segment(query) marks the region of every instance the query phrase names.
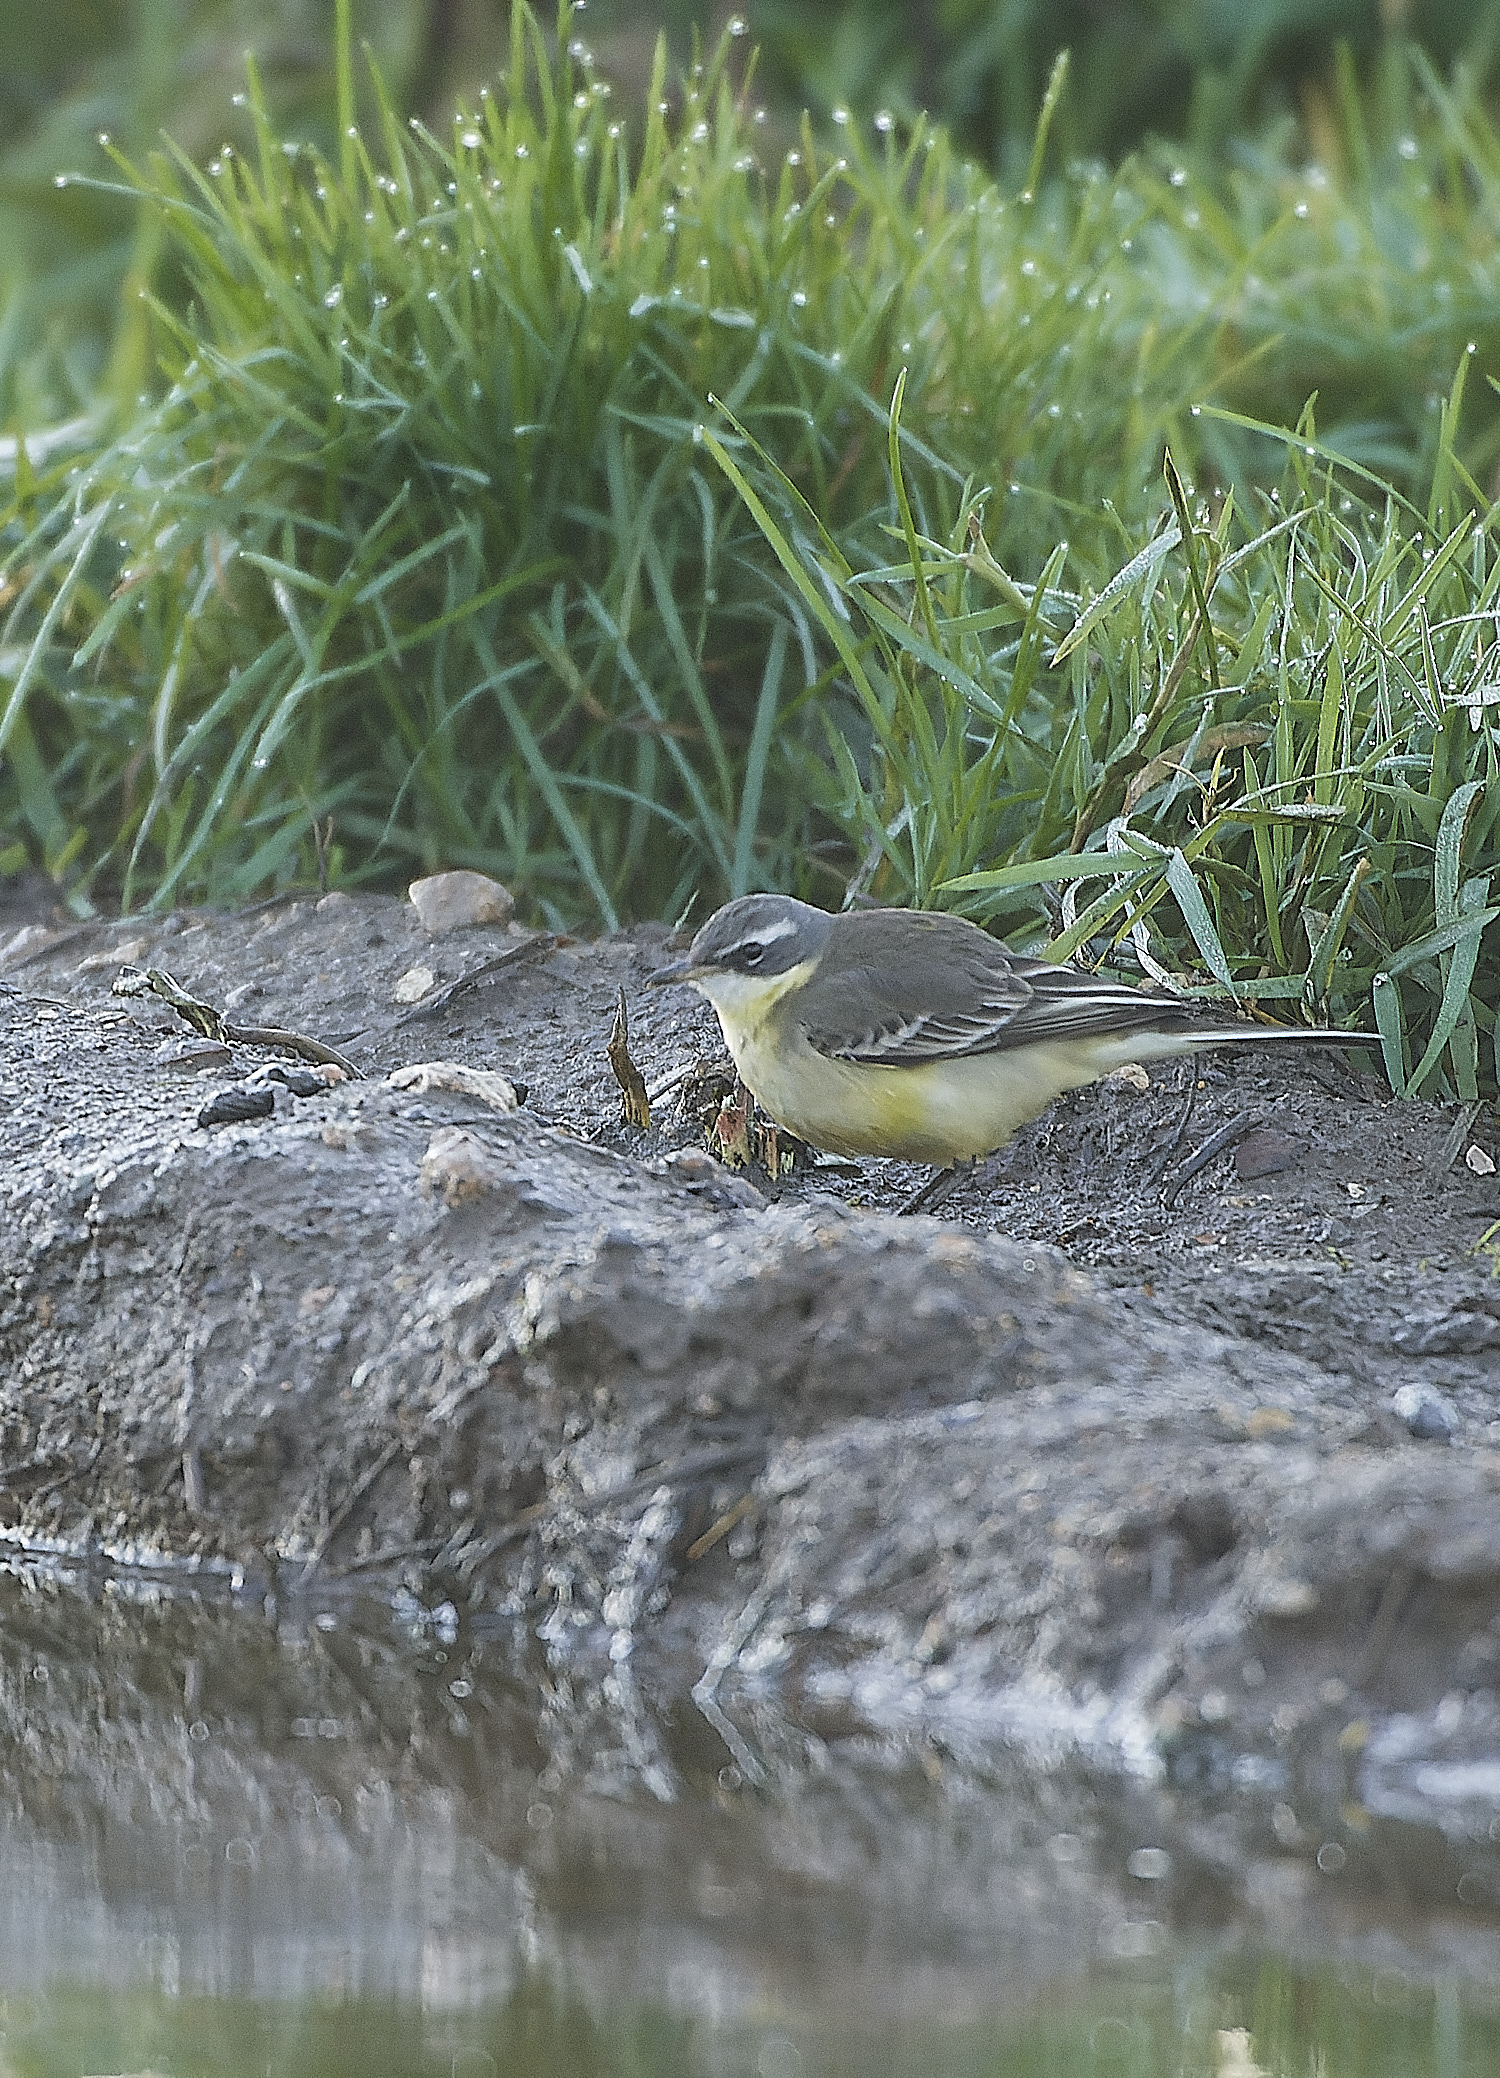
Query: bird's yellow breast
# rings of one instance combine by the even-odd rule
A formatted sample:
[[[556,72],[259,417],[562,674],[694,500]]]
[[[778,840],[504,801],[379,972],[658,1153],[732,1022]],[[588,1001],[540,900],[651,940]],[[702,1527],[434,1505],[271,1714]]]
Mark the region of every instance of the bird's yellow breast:
[[[816,963],[809,962],[766,980],[734,973],[707,977],[696,984],[713,1004],[740,1076],[761,1104],[781,1125],[821,1149],[848,1156],[886,1156],[938,1164],[985,1154],[1000,1146],[1063,1091],[1082,1086],[1133,1054],[1114,1041],[1063,1041],[897,1066],[833,1059],[811,1047],[786,996],[804,986]]]

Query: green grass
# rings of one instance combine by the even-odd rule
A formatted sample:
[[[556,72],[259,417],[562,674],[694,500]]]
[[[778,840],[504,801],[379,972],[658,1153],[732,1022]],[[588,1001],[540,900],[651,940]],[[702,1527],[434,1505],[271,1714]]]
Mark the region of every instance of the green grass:
[[[1395,1085],[1470,1096],[1493,1075],[1499,977],[1490,896],[1497,860],[1496,544],[1487,485],[1500,459],[1500,140],[1473,91],[1394,51],[1364,89],[1346,67],[1314,165],[1275,133],[1215,169],[1160,146],[1112,174],[1090,163],[1051,172],[1045,121],[1021,193],[996,190],[928,130],[843,128],[773,155],[733,36],[674,90],[659,66],[642,118],[517,9],[507,76],[439,141],[384,101],[361,131],[345,22],[336,157],[283,145],[252,77],[241,137],[206,169],[169,150],[105,186],[141,197],[191,291],[186,308],[150,305],[165,394],[79,448],[17,454],[1,519],[0,862],[37,857],[86,900],[233,902],[316,874],[315,825],[331,815],[336,878],[385,885],[444,863],[498,871],[536,911],[563,921],[665,913],[759,884],[962,905],[1023,941],[1210,979],[1206,986],[1342,1019],[1378,1019]]]
[[[1059,549],[1035,587],[1018,586],[993,558],[971,502],[945,542],[919,535],[905,497],[897,434],[899,387],[890,436],[904,553],[880,569],[854,569],[788,481],[781,486],[792,524],[779,524],[723,442],[707,443],[745,497],[840,669],[841,713],[827,717],[826,812],[864,840],[862,884],[889,900],[963,908],[1054,957],[1129,955],[1158,981],[1213,977],[1199,992],[1291,1007],[1343,1023],[1372,1007],[1393,1088],[1477,1097],[1480,1076],[1500,1078],[1493,887],[1500,870],[1500,681],[1495,647],[1500,541],[1449,442],[1425,511],[1390,497],[1377,515],[1341,489],[1307,414],[1289,448],[1284,485],[1254,499],[1251,511],[1190,500],[1169,457],[1170,519],[1100,588],[1081,595],[1062,588],[1067,559]],[[1467,356],[1444,418],[1459,419]]]

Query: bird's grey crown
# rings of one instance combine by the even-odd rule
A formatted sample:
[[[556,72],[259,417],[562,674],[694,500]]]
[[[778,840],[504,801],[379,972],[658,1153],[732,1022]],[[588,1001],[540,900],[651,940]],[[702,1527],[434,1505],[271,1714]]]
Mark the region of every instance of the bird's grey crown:
[[[703,925],[692,942],[689,958],[693,968],[776,976],[817,955],[826,943],[833,920],[827,913],[785,895],[757,894],[730,901]]]

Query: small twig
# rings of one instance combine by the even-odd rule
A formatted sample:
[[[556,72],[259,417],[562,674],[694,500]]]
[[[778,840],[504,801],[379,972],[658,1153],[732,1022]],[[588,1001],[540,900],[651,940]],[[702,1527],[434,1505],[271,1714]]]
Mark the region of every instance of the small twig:
[[[571,1503],[581,1513],[593,1513],[652,1493],[659,1487],[677,1487],[719,1472],[737,1469],[748,1462],[765,1458],[766,1444],[762,1440],[733,1447],[698,1452],[671,1464],[649,1468],[621,1487]]]
[[[9,1491],[13,1483],[29,1474],[38,1475],[61,1463],[66,1462],[67,1452],[55,1452],[42,1457],[6,1466],[0,1466],[0,1491]]]
[[[445,1009],[460,995],[511,966],[555,949],[559,941],[555,934],[541,933],[497,955],[427,996],[394,1022],[399,1026],[433,1017]]]
[[[403,1447],[401,1437],[391,1440],[370,1467],[363,1473],[331,1516],[303,1570],[302,1583],[306,1583],[320,1563],[333,1539],[353,1509],[388,1467]]]
[[[1196,1075],[1190,1082],[1187,1097],[1178,1118],[1174,1134],[1170,1141],[1144,1164],[1140,1173],[1140,1186],[1144,1188],[1157,1180],[1174,1159],[1184,1140],[1196,1101]]]
[[[518,1512],[516,1516],[475,1545],[466,1546],[464,1561],[468,1574],[503,1548],[527,1535],[561,1501],[579,1515],[592,1515],[650,1494],[660,1487],[679,1486],[717,1472],[735,1470],[764,1456],[764,1444],[746,1444],[739,1447],[701,1451],[673,1464],[652,1468],[619,1488],[585,1498],[551,1496]],[[454,1541],[451,1537],[396,1546],[353,1557],[330,1569],[330,1577],[341,1578],[408,1557],[435,1557]],[[352,1508],[402,1446],[395,1441],[360,1480],[330,1521],[327,1535],[307,1563],[303,1576],[304,1583]],[[726,1522],[723,1534],[734,1524]]]
[[[723,1514],[697,1539],[687,1549],[686,1558],[689,1563],[695,1563],[712,1549],[755,1509],[758,1500],[753,1492],[747,1492],[733,1507]]]
[[[675,1069],[646,1088],[647,1105],[655,1105],[690,1079],[698,1069],[698,1062],[694,1061]]]
[[[28,1498],[33,1504],[64,1487],[74,1479],[91,1470],[101,1454],[104,1440],[102,1435],[96,1438],[86,1459],[80,1464],[71,1464],[54,1478],[32,1492]]]
[[[1208,1137],[1163,1188],[1162,1203],[1170,1208],[1185,1185],[1212,1162],[1220,1154],[1262,1123],[1261,1113],[1248,1111],[1239,1114]]]
[[[201,1037],[221,1043],[276,1047],[318,1064],[338,1067],[352,1079],[362,1078],[357,1066],[334,1048],[280,1027],[230,1024],[215,1007],[189,996],[169,973],[158,969],[139,969],[125,965],[112,986],[112,994],[128,998],[156,995]]]
[[[224,1037],[229,1043],[280,1048],[293,1053],[315,1064],[338,1067],[352,1079],[362,1079],[361,1072],[356,1065],[339,1051],[318,1041],[281,1028],[266,1026],[244,1026],[224,1024]]]
[[[1474,1120],[1480,1108],[1480,1100],[1471,1100],[1463,1105],[1448,1134],[1432,1167],[1437,1174],[1445,1173],[1453,1167],[1464,1147]]]
[[[389,1547],[354,1558],[339,1567],[330,1570],[330,1577],[338,1579],[358,1572],[375,1569],[398,1560],[415,1557],[432,1558],[443,1548],[443,1539],[429,1539]]]

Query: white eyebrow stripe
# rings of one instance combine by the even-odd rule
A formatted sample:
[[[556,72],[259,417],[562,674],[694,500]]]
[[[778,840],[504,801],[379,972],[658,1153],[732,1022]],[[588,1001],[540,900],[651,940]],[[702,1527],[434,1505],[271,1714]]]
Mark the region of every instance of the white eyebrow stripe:
[[[752,944],[764,947],[796,933],[798,926],[793,920],[784,918],[765,927],[747,931],[743,937],[725,950],[721,957],[727,958],[739,952],[745,947]]]

